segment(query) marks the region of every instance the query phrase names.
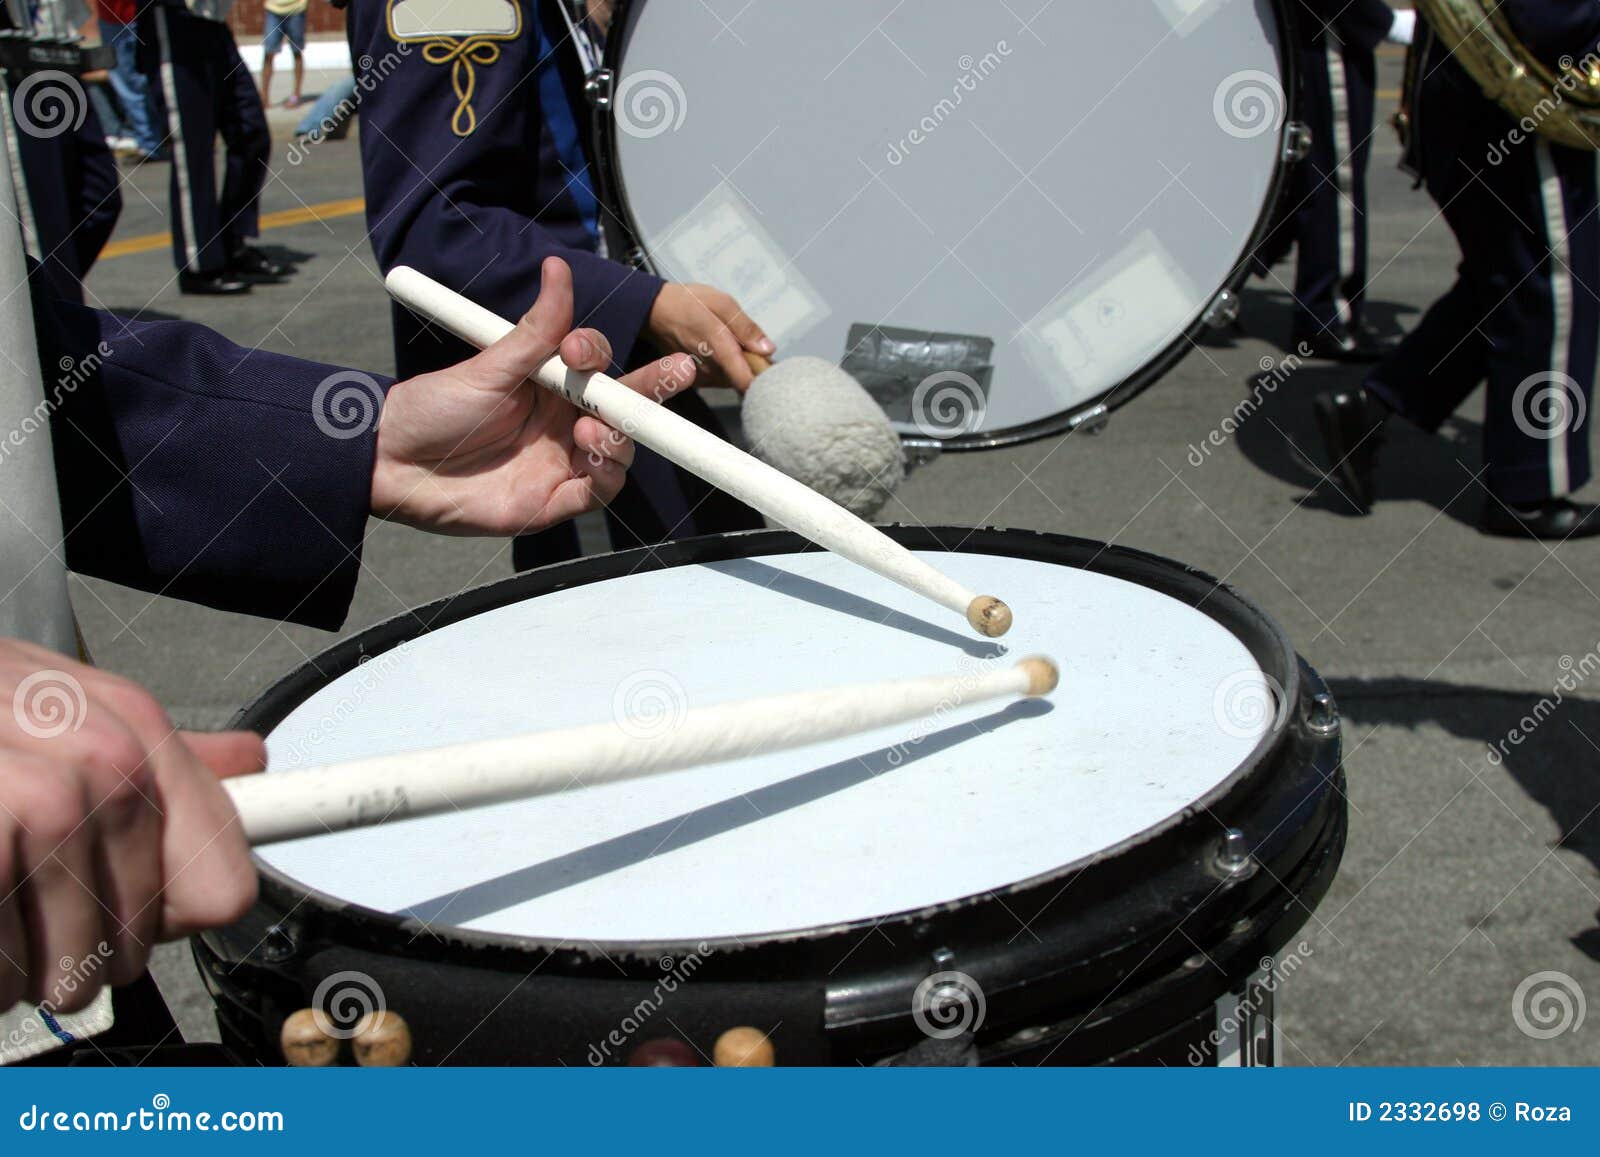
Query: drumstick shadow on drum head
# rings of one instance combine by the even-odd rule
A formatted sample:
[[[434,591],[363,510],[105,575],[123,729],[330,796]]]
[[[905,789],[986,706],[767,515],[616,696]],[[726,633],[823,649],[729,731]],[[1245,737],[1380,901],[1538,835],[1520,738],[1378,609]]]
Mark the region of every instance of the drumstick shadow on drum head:
[[[1035,698],[1013,702],[1000,711],[927,734],[914,742],[903,742],[817,768],[514,871],[400,908],[402,914],[428,924],[443,922],[458,926],[723,834],[851,788],[891,771],[903,772],[908,766],[1014,723],[1046,715],[1054,708],[1049,700]]]
[[[975,639],[886,606],[876,601],[821,581],[787,571],[752,558],[703,563],[706,569],[800,600],[815,606],[854,617],[878,626],[885,626],[959,649],[969,656],[980,659],[992,659],[1006,654],[1008,649],[1004,644]]]

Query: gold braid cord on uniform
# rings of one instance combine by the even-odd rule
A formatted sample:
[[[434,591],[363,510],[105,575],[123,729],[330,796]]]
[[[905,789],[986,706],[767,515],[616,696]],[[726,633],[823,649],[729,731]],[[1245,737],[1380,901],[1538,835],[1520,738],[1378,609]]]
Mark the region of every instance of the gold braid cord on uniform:
[[[444,37],[425,43],[422,57],[430,64],[451,66],[451,83],[458,101],[451,119],[452,131],[459,137],[469,137],[476,128],[477,120],[472,103],[476,82],[475,67],[493,65],[500,57],[500,48],[493,38],[486,36],[470,36],[463,39]]]
[[[1417,0],[1416,7],[1488,98],[1498,103],[1526,129],[1539,133],[1555,143],[1585,150],[1600,149],[1600,61],[1593,55],[1577,60],[1563,56],[1555,69],[1538,60],[1518,36],[1497,0]]]

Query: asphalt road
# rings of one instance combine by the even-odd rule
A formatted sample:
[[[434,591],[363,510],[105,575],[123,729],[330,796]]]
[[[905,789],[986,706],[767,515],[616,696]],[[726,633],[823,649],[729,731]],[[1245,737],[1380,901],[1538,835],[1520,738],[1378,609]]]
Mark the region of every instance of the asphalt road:
[[[1542,1040],[1519,1029],[1512,1005],[1519,983],[1539,972],[1562,973],[1590,1005],[1600,1000],[1600,680],[1578,687],[1498,766],[1486,756],[1576,666],[1600,646],[1600,542],[1545,546],[1482,538],[1472,526],[1485,495],[1477,483],[1481,395],[1465,405],[1441,438],[1399,431],[1380,469],[1381,504],[1370,517],[1356,517],[1307,462],[1321,460],[1308,405],[1312,393],[1357,372],[1318,362],[1296,370],[1226,442],[1194,466],[1189,450],[1220,425],[1287,339],[1289,266],[1245,291],[1245,335],[1197,347],[1164,380],[1114,416],[1107,429],[988,453],[949,455],[917,470],[885,516],[890,520],[1042,528],[1144,548],[1223,576],[1264,604],[1333,686],[1343,711],[1352,836],[1339,878],[1306,927],[1307,960],[1282,991],[1287,1061],[1310,1064],[1600,1064],[1600,1006],[1583,1026]],[[263,244],[301,262],[294,281],[230,301],[181,298],[162,247],[107,257],[88,282],[96,302],[122,311],[203,321],[245,344],[380,372],[392,369],[387,307],[358,212],[272,227]],[[324,633],[223,614],[91,581],[74,581],[76,602],[97,661],[149,683],[186,724],[218,725],[268,683],[334,640]],[[1393,134],[1378,129],[1371,183],[1372,318],[1392,332],[1407,324],[1451,279],[1457,250],[1430,202],[1397,171]],[[374,524],[347,633],[424,602],[510,573],[506,544],[434,538]],[[285,214],[360,197],[355,138],[318,147],[299,165],[279,162],[264,201],[268,213]],[[165,168],[129,171],[119,244],[166,231]],[[181,948],[163,954],[162,983],[184,1005],[186,1031],[203,1035],[208,1025]],[[1381,88],[1397,87],[1398,55],[1384,52]]]

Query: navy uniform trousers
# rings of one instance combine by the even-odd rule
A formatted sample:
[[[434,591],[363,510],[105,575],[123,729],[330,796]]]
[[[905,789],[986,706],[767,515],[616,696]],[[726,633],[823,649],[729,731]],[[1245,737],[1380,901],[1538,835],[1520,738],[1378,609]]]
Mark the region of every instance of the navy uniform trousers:
[[[81,110],[83,119],[74,129],[69,121],[43,125],[27,110],[13,107],[12,95],[22,78],[5,77],[5,106],[4,136],[12,163],[25,249],[36,262],[29,275],[57,298],[82,303],[82,281],[114,230],[122,205],[116,160],[105,143],[102,127],[93,109],[63,84],[60,96],[47,99],[41,88],[55,82],[35,80],[26,98],[32,109],[56,108],[72,119]]]
[[[416,35],[397,42],[390,24],[412,0],[350,0],[347,16],[352,58],[363,63],[361,151],[369,228],[380,268],[411,265],[508,319],[519,317],[535,300],[543,258],[559,255],[573,270],[576,322],[606,334],[620,372],[656,356],[644,336],[648,315],[662,284],[658,278],[600,256],[597,220],[604,212],[594,192],[582,63],[553,0],[514,0],[517,31],[494,38]],[[694,535],[761,527],[759,514],[641,446],[622,491],[605,512],[611,542],[618,550]],[[397,368],[402,378],[451,365],[472,353],[464,344],[397,306],[393,314]],[[512,561],[519,570],[578,556],[578,537],[571,523],[516,540]],[[715,415],[694,390],[670,400],[670,408],[720,435]]]
[[[1304,0],[1296,9],[1297,117],[1310,129],[1311,151],[1291,172],[1287,195],[1288,213],[1262,248],[1261,264],[1269,268],[1297,246],[1293,338],[1296,342],[1321,336],[1346,345],[1359,322],[1367,278],[1367,175],[1374,124],[1376,65],[1374,51],[1393,23],[1392,10],[1376,0]]]
[[[1510,115],[1489,99],[1420,23],[1417,59],[1422,68],[1413,108],[1416,170],[1457,238],[1462,255],[1456,282],[1367,380],[1367,387],[1408,420],[1432,432],[1487,378],[1483,449],[1488,491],[1507,505],[1527,508],[1580,488],[1590,477],[1588,407],[1593,392],[1600,327],[1600,226],[1597,213],[1597,153],[1567,148],[1527,134],[1516,144],[1517,127]]]
[[[220,272],[231,254],[258,233],[259,197],[268,175],[271,140],[260,95],[225,22],[197,17],[184,8],[155,1],[141,6],[138,23],[140,65],[158,96],[166,121],[165,136],[173,151],[170,194],[174,263],[180,271],[204,274]],[[219,196],[215,168],[215,141],[220,133],[226,149],[223,180]]]

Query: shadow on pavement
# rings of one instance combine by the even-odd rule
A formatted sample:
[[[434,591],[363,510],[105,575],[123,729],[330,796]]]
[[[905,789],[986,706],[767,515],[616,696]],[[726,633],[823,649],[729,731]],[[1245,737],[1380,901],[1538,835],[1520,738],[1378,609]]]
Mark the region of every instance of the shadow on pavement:
[[[1554,846],[1584,855],[1600,872],[1600,701],[1567,697],[1558,689],[1539,694],[1408,678],[1332,679],[1330,685],[1344,718],[1361,724],[1412,727],[1433,722],[1452,735],[1483,744],[1485,768],[1501,764],[1529,798],[1547,810],[1562,832]],[[1581,951],[1600,962],[1600,930],[1599,926],[1575,932],[1571,940]],[[1581,658],[1568,678],[1576,680],[1583,669]]]

